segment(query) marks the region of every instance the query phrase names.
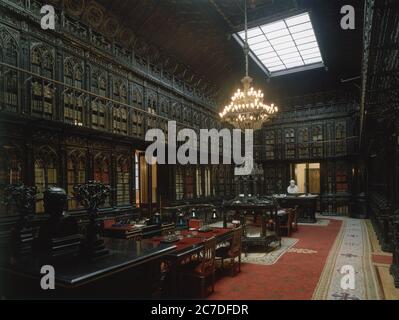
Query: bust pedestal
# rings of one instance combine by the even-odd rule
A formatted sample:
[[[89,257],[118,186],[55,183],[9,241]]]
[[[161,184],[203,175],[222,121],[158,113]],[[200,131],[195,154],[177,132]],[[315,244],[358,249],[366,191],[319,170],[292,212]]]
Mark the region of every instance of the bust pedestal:
[[[67,202],[67,196],[65,190],[56,187],[52,187],[45,191],[44,196],[44,203],[45,213],[51,217],[46,222],[42,224],[39,230],[39,236],[37,250],[42,256],[52,258],[69,258],[78,254],[80,250],[81,240],[81,236],[79,233],[77,223],[75,219],[64,214],[64,210]]]

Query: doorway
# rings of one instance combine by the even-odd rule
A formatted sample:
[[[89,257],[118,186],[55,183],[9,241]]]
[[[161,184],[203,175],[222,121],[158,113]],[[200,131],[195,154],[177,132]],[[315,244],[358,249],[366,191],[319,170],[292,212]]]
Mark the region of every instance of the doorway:
[[[292,165],[292,175],[297,184],[299,193],[309,193],[320,194],[320,163],[300,163]]]
[[[135,179],[136,187],[136,202],[144,211],[148,210],[148,214],[152,214],[153,208],[156,208],[157,204],[158,192],[157,183],[158,179],[157,164],[148,164],[146,161],[144,152],[136,152],[136,175]]]

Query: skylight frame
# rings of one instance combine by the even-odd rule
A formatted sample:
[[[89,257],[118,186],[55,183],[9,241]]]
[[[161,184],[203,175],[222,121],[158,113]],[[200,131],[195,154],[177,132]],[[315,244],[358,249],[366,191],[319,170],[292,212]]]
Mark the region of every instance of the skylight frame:
[[[249,29],[248,34],[250,53],[251,58],[270,76],[275,76],[317,68],[324,67],[324,62],[317,37],[315,33],[310,14],[309,12],[302,12],[302,13],[271,22],[258,25]],[[244,31],[239,31],[233,36],[243,47],[245,42],[245,35]],[[276,64],[275,60],[279,60],[280,64]]]

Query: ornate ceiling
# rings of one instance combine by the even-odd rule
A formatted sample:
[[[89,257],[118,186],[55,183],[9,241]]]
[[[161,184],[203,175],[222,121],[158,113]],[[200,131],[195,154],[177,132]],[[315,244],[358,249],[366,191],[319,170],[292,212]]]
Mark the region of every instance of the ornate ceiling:
[[[134,48],[135,52],[151,57],[152,62],[160,64],[170,72],[197,86],[201,86],[221,100],[227,100],[238,85],[244,73],[244,59],[243,50],[232,37],[233,32],[243,29],[244,14],[243,12],[244,0],[86,0],[52,0],[56,2],[63,2],[69,12],[73,11],[77,17],[82,18],[94,27],[123,44]],[[297,78],[306,75],[314,75],[306,81],[300,81],[299,87],[306,84],[310,90],[318,90],[321,85],[337,84],[337,77],[359,76],[360,72],[361,52],[361,38],[362,0],[351,0],[359,3],[357,14],[359,18],[358,29],[353,32],[342,33],[339,27],[340,15],[340,4],[345,5],[346,1],[294,0],[248,0],[250,7],[248,13],[250,26],[255,24],[290,15],[299,10],[311,11],[316,34],[321,43],[321,52],[328,68],[334,71],[327,74],[324,69],[291,76],[287,79],[296,79],[291,83],[285,78],[268,80],[264,72],[254,63],[250,63],[250,74],[255,80],[255,86],[265,89],[267,95],[287,94],[287,87],[290,95],[299,93]],[[340,49],[345,50],[345,56],[340,55]],[[335,79],[327,79],[330,74]]]
[[[202,88],[219,98],[230,95],[233,86],[239,83],[244,71],[244,62],[243,50],[232,37],[234,30],[242,30],[244,11],[244,0],[155,0],[51,0],[51,2],[62,3],[67,12],[86,22],[95,29],[125,46],[131,47],[141,55],[150,56],[152,63],[161,64],[169,72],[195,85],[201,84]],[[297,7],[295,0],[248,0],[250,5],[249,12],[249,21],[263,19]],[[264,73],[254,64],[251,69],[251,74],[257,81],[257,85],[264,85],[266,79]]]

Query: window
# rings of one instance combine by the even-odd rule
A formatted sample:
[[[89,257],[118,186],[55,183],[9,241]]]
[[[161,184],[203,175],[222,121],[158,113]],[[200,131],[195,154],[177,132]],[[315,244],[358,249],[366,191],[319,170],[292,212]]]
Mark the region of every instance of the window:
[[[21,151],[16,147],[12,145],[9,145],[0,147],[0,216],[3,215],[16,214],[16,208],[11,205],[5,206],[4,201],[4,191],[5,187],[11,184],[20,184],[23,182],[22,177],[22,170],[23,164],[21,156]]]
[[[187,167],[185,173],[185,187],[186,187],[185,191],[185,195],[187,199],[193,199],[194,191],[194,179],[193,170],[191,167]]]
[[[309,158],[309,145],[308,128],[301,128],[299,129],[298,130],[298,148],[299,158]]]
[[[129,170],[128,159],[125,157],[120,157],[117,161],[117,176],[116,193],[117,193],[116,197],[117,205],[126,205],[130,204],[129,180]]]
[[[348,177],[345,165],[341,164],[337,164],[336,169],[336,192],[339,193],[343,193],[348,192]]]
[[[342,155],[346,154],[346,123],[344,122],[338,122],[340,123],[336,123],[335,131],[336,133],[335,137],[336,139],[336,154],[338,155]]]
[[[157,106],[157,98],[156,94],[152,93],[153,94],[149,94],[147,101],[147,111],[150,113],[146,115],[147,123],[147,129],[157,128],[157,118],[151,115],[155,115],[156,114]]]
[[[326,193],[330,194],[334,193],[333,184],[334,186],[334,168],[333,163],[328,162],[326,165]]]
[[[295,134],[294,129],[286,129],[285,132],[285,157],[288,158],[295,158]]]
[[[136,206],[139,206],[140,204],[140,173],[139,156],[137,152],[135,154],[135,193],[135,198]]]
[[[98,97],[92,97],[91,106],[91,118],[92,128],[97,129],[104,130],[106,127],[106,104],[105,100]],[[92,82],[91,86],[92,92],[102,97],[106,97],[106,80],[103,75],[99,75],[96,73],[92,73]]]
[[[18,74],[16,70],[3,67],[2,80],[0,80],[0,84],[3,89],[4,96],[2,100],[2,104],[4,109],[12,112],[16,112],[18,107],[18,95],[19,91],[18,78]],[[17,43],[10,33],[5,31],[3,35],[4,42],[0,42],[0,61],[13,66],[18,67],[18,50]]]
[[[127,111],[125,107],[121,106],[114,106],[113,111],[113,132],[118,134],[127,135]]]
[[[232,173],[233,167],[229,165],[225,165],[225,181],[226,195],[231,195],[233,191],[233,175]]]
[[[275,139],[275,135],[274,131],[266,131],[266,158],[267,160],[271,160],[274,159],[274,153]]]
[[[173,102],[171,108],[170,115],[171,113],[171,119],[176,121],[180,121],[181,119],[181,104],[177,103],[178,102]]]
[[[255,56],[272,74],[278,72],[290,70],[300,67],[307,66],[307,69],[324,66],[317,40],[314,32],[309,13],[305,13],[300,15],[295,16],[252,28],[248,30],[248,43],[251,51]],[[241,31],[235,37],[242,46],[245,42],[245,32]]]
[[[94,161],[94,180],[100,182],[101,182],[106,185],[110,185],[110,162],[109,158],[101,153],[97,155],[96,154]],[[105,203],[102,207],[107,207],[110,205],[109,198],[107,198]]]
[[[68,201],[68,210],[72,210],[81,208],[80,204],[74,198],[74,191],[73,187],[82,184],[86,183],[86,158],[85,154],[81,151],[73,151],[68,154],[67,165],[67,193],[69,198]]]
[[[184,195],[184,188],[183,173],[183,169],[179,166],[177,167],[176,168],[176,185],[175,183],[176,189],[175,188],[176,195],[176,200],[182,200]]]
[[[44,78],[33,77],[31,83],[31,104],[32,114],[47,118],[51,118],[53,113],[54,93],[53,84],[43,79]],[[43,46],[37,46],[31,50],[31,66],[32,72],[42,76],[45,78],[54,79],[54,61],[53,54],[48,49]]]
[[[198,167],[196,169],[196,194],[197,198],[200,198],[202,195],[202,174],[201,169],[202,168]]]
[[[323,146],[322,142],[323,140],[322,127],[320,126],[314,126],[312,129],[312,153],[313,157],[322,157],[323,155]]]
[[[217,180],[216,185],[218,188],[218,195],[220,196],[224,196],[226,191],[226,182],[227,182],[225,178],[225,165],[221,164],[223,165],[219,165],[218,172],[218,182]]]
[[[135,109],[132,112],[132,132],[134,136],[140,136],[138,137],[144,136],[144,132],[143,121],[144,117],[142,112]],[[143,99],[142,90],[141,90],[136,86],[134,86],[133,91],[133,105],[134,107],[139,109],[143,109]]]
[[[84,99],[81,91],[65,88],[64,95],[64,121],[71,124],[82,126],[83,124]],[[75,87],[79,89],[83,89],[83,70],[81,65],[71,59],[67,59],[64,65],[64,82],[69,85]]]
[[[273,194],[276,192],[275,187],[275,169],[272,167],[267,167],[265,170],[265,180],[266,194]]]
[[[211,172],[209,168],[205,168],[205,196],[207,197],[211,195]]]
[[[191,124],[191,108],[187,106],[186,105],[183,109],[183,122],[185,122],[187,124]]]
[[[56,186],[58,182],[57,175],[57,170],[58,158],[55,152],[49,147],[41,147],[35,156],[34,168],[35,178],[35,185],[37,188],[37,192],[36,213],[40,213],[44,212],[43,199],[43,193],[47,188],[52,186]]]
[[[113,108],[113,132],[120,134],[127,135],[127,116],[128,112],[126,106],[122,105],[115,104]],[[114,85],[114,100],[127,104],[127,89],[125,85],[120,81],[116,81]]]

